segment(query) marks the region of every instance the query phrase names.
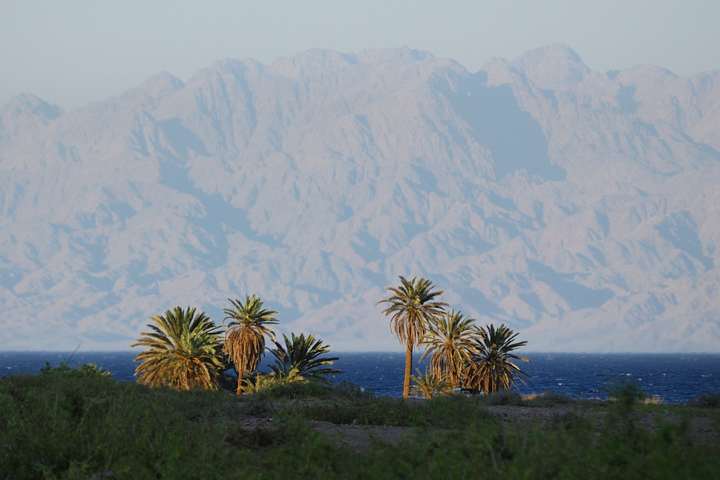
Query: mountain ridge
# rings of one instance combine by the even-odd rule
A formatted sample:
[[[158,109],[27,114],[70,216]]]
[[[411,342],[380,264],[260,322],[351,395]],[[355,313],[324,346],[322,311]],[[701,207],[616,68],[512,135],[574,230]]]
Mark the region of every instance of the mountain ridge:
[[[494,61],[475,73],[453,61],[410,49],[369,51],[351,54],[317,50],[265,65],[252,60],[222,60],[182,81],[165,72],[117,96],[39,122],[0,109],[0,171],[7,180],[0,187],[0,301],[17,321],[8,318],[0,344],[25,348],[83,343],[88,348],[116,348],[131,342],[150,315],[176,304],[197,303],[218,319],[226,297],[256,292],[282,313],[285,328],[310,330],[343,350],[397,348],[375,303],[400,274],[425,274],[447,290],[448,301],[484,321],[505,322],[521,330],[533,349],[580,351],[718,351],[720,335],[717,204],[720,167],[720,76],[719,72],[688,77],[664,76],[642,67],[609,74],[591,71],[571,48],[551,46],[529,52],[513,61]]]

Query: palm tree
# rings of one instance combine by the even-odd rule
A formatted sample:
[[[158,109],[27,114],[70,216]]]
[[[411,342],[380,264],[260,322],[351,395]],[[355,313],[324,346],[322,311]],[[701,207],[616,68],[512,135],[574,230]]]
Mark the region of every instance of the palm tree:
[[[271,373],[269,374],[257,374],[251,377],[245,378],[243,384],[243,390],[245,393],[256,394],[266,390],[268,390],[277,386],[303,381],[294,375],[288,378],[277,377]]]
[[[466,317],[459,311],[451,310],[436,318],[433,318],[429,323],[427,332],[421,343],[426,347],[422,359],[430,357],[429,369],[436,377],[444,378],[452,388],[460,386],[463,369],[470,359],[473,347],[473,341],[475,332],[474,319]]]
[[[246,373],[252,373],[256,368],[265,349],[265,337],[267,336],[274,340],[274,334],[269,325],[277,324],[276,316],[278,312],[264,308],[263,301],[255,294],[246,297],[244,301],[228,299],[233,307],[224,310],[226,320],[230,320],[226,334],[224,349],[234,364],[237,374],[237,383],[236,392],[239,396],[242,392],[243,378]]]
[[[403,388],[403,398],[407,399],[409,395],[412,366],[412,358],[413,348],[420,343],[426,333],[430,321],[442,313],[447,304],[433,300],[443,292],[439,290],[434,290],[434,286],[430,280],[414,277],[409,279],[399,276],[401,284],[397,287],[389,287],[390,296],[380,301],[388,305],[383,312],[386,316],[390,317],[392,331],[398,338],[400,342],[406,346],[406,352]]]
[[[196,388],[216,390],[218,376],[223,366],[220,340],[223,332],[205,314],[189,307],[184,310],[178,306],[162,315],[153,316],[148,326],[151,331],[141,333],[139,340],[131,346],[140,346],[149,348],[136,356],[134,361],[141,362],[134,371],[139,383],[154,387],[164,386],[180,390],[188,390]]]
[[[282,378],[289,382],[312,380],[327,381],[326,376],[332,374],[340,373],[340,371],[329,367],[339,358],[333,357],[322,357],[330,351],[330,347],[312,335],[296,335],[292,332],[290,337],[283,335],[284,345],[274,341],[275,347],[270,351],[275,358],[275,363],[271,366],[272,374],[278,379]]]
[[[487,394],[510,389],[516,378],[526,375],[514,361],[518,360],[527,361],[512,352],[526,345],[528,341],[517,341],[518,333],[514,332],[503,324],[496,328],[493,324],[477,329],[475,337],[474,348],[471,360],[466,371],[466,386],[473,390],[480,390]]]
[[[435,396],[440,394],[444,395],[450,393],[452,387],[446,381],[443,377],[437,375],[430,370],[427,370],[424,375],[420,375],[418,371],[418,376],[412,376],[412,379],[423,398],[427,399],[431,399]]]

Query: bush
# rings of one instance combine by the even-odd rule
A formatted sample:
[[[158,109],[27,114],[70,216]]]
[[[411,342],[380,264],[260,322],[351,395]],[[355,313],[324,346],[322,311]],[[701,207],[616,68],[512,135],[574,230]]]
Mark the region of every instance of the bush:
[[[720,394],[715,394],[705,393],[707,394],[702,394],[688,401],[687,403],[689,406],[705,408],[720,408]]]
[[[51,366],[47,361],[40,371],[40,374],[44,376],[55,376],[98,377],[105,377],[110,378],[112,373],[92,363],[86,363],[76,368],[70,367],[67,362],[62,362],[56,367]]]
[[[665,402],[664,401],[662,397],[658,395],[653,395],[649,396],[645,396],[640,402],[644,405],[661,405]]]
[[[518,406],[523,405],[523,401],[521,396],[517,392],[511,391],[501,391],[487,394],[483,399],[486,404],[494,406],[499,405],[513,405]]]
[[[362,458],[362,474],[356,478],[519,478],[536,479],[555,478],[580,479],[687,478],[715,478],[720,470],[720,457],[714,457],[712,452],[720,452],[718,445],[693,446],[687,442],[681,428],[666,426],[660,431],[643,431],[629,437],[622,432],[610,433],[597,428],[595,423],[570,415],[548,423],[523,422],[514,427],[497,422],[471,423],[452,429],[423,429],[408,437],[398,445],[378,445]]]
[[[605,388],[608,394],[608,400],[612,402],[618,402],[624,407],[631,408],[646,398],[646,394],[636,382],[629,381],[611,384]]]
[[[488,414],[480,397],[442,397],[425,402],[371,397],[350,386],[330,387],[334,395],[301,403],[273,415],[272,421],[250,421],[238,411],[254,394],[239,399],[229,393],[200,391],[183,392],[145,387],[100,376],[54,371],[41,375],[0,378],[0,479],[141,478],[174,478],[193,479],[224,478],[544,478],[719,478],[720,469],[720,445],[688,437],[682,426],[662,425],[658,428],[619,429],[599,427],[595,417],[588,421],[578,416],[563,416],[548,422],[503,422]],[[320,434],[305,418],[331,419],[343,423],[411,426],[399,444],[382,443],[382,438],[351,451],[341,439]],[[337,428],[332,431],[358,434],[358,428]]]
[[[322,402],[317,402],[294,409],[296,413],[308,419],[326,421],[337,424],[375,425],[455,428],[479,421],[486,421],[491,418],[478,399],[455,396],[442,396],[427,400],[416,400],[406,401],[399,399],[383,397],[374,398],[370,397]]]
[[[547,406],[562,405],[572,403],[574,400],[569,397],[551,391],[547,391],[540,394],[528,394],[522,396],[522,404],[530,406]]]
[[[372,393],[368,392],[361,388],[348,382],[344,382],[337,384],[331,384],[323,382],[311,381],[294,382],[288,383],[283,382],[269,383],[263,388],[249,395],[265,400],[321,398],[369,399],[373,397]]]
[[[273,479],[276,475],[291,479],[295,472],[306,472],[311,477],[322,476],[327,465],[321,462],[320,452],[328,450],[330,455],[341,456],[342,450],[310,431],[302,421],[290,418],[273,421],[273,430],[240,428],[236,420],[238,403],[236,397],[227,393],[202,391],[180,392],[164,389],[153,389],[127,382],[117,382],[105,377],[81,375],[78,371],[52,370],[43,375],[0,378],[0,478],[104,478],[176,478],[197,479],[245,476],[259,478],[269,469]],[[316,464],[308,466],[304,462],[311,457]],[[257,450],[266,452],[258,457]]]

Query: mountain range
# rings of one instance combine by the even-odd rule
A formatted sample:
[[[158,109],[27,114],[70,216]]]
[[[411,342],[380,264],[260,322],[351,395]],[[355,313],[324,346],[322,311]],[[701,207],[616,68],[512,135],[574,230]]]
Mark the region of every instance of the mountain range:
[[[18,95],[0,110],[0,349],[127,349],[151,316],[176,305],[198,305],[220,323],[228,299],[256,293],[280,313],[280,330],[313,332],[339,350],[398,350],[378,302],[400,274],[427,276],[445,291],[444,300],[480,321],[510,324],[534,351],[720,351],[720,70],[683,78],[655,65],[605,72],[592,71],[569,46],[551,45],[527,52],[515,60],[494,59],[474,73],[452,60],[408,48],[347,53],[315,49],[265,65],[253,60],[222,59],[184,81],[164,72],[117,96],[68,111],[29,94]]]

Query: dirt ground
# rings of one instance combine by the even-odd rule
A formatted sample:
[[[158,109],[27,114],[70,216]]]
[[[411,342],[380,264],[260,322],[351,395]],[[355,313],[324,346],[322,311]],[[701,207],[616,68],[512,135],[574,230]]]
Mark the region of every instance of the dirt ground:
[[[338,440],[354,450],[366,450],[374,442],[397,444],[407,435],[415,431],[415,427],[400,427],[396,426],[336,424],[324,421],[311,421],[310,425],[315,430]],[[532,407],[504,405],[486,407],[490,414],[498,417],[502,422],[510,424],[527,424],[559,421],[568,416],[574,415],[602,424],[607,412],[602,409],[594,409],[573,405],[561,405],[546,407]],[[720,441],[720,427],[717,420],[707,415],[697,414],[686,416],[665,412],[639,412],[635,414],[639,424],[647,428],[655,428],[662,423],[678,424],[685,418],[688,422],[688,431],[691,439],[701,442],[711,442]],[[241,428],[249,430],[274,428],[272,418],[245,416],[240,421]]]

